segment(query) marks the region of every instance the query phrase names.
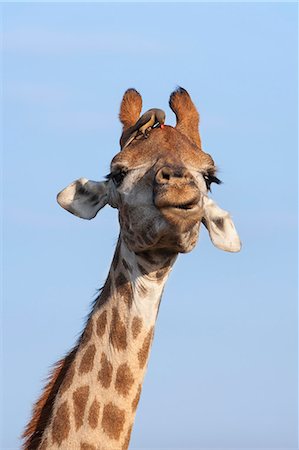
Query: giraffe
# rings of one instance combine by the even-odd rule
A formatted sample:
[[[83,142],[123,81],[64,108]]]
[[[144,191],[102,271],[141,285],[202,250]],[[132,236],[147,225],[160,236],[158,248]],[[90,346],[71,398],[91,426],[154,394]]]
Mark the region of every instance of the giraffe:
[[[112,159],[110,172],[105,181],[97,182],[82,178],[73,182],[58,194],[57,201],[64,209],[81,218],[92,219],[107,204],[119,211],[120,232],[114,255],[106,282],[95,301],[85,327],[76,345],[55,367],[42,394],[33,409],[33,415],[23,435],[24,441],[23,450],[127,450],[154,334],[155,324],[164,287],[178,254],[191,251],[197,242],[201,222],[206,227],[214,245],[223,250],[234,252],[240,251],[241,244],[230,215],[219,207],[208,195],[211,182],[220,182],[216,176],[216,168],[212,157],[202,149],[199,131],[199,114],[186,89],[178,88],[170,96],[169,104],[176,116],[176,127],[166,125],[149,130],[147,138],[135,139]],[[128,89],[122,99],[119,116],[124,133],[138,121],[142,107],[142,98],[135,89]]]

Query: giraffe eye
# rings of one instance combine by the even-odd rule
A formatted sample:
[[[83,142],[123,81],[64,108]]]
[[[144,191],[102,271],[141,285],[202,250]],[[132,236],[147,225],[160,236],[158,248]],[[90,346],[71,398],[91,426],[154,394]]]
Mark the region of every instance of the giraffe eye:
[[[116,187],[118,187],[120,186],[128,171],[125,169],[119,169],[114,172],[112,172],[106,177],[109,181],[111,178]]]
[[[210,191],[211,190],[210,187],[212,183],[220,184],[223,182],[211,173],[208,172],[203,174],[203,177],[205,181],[207,189]]]

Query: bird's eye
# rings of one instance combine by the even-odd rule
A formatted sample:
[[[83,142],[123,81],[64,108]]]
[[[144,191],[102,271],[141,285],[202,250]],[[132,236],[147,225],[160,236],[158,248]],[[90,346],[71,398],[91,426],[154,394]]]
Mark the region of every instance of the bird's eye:
[[[206,184],[207,190],[211,191],[211,189],[210,187],[212,183],[220,184],[223,182],[214,175],[210,172],[207,172],[203,174],[204,179]]]
[[[112,180],[116,187],[119,187],[123,181],[128,171],[125,169],[119,169],[115,171],[106,176],[107,180],[112,179]]]

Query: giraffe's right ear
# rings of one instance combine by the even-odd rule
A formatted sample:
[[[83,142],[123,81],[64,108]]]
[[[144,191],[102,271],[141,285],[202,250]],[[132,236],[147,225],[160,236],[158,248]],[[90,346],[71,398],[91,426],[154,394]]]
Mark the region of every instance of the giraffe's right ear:
[[[142,97],[135,89],[131,88],[125,92],[121,103],[119,117],[121,122],[123,126],[123,131],[134,125],[138,120],[141,112],[142,106]]]
[[[107,182],[98,182],[89,180],[85,178],[81,178],[71,183],[57,195],[57,201],[62,208],[83,219],[91,219],[95,217],[99,210],[107,204]]]

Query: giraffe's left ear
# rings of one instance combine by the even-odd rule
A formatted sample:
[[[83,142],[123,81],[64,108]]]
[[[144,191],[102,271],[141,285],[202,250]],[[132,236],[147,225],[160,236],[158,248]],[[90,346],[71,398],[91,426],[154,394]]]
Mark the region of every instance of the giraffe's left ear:
[[[203,202],[204,214],[202,221],[208,231],[213,244],[218,248],[226,251],[233,252],[237,252],[241,250],[241,242],[231,217],[227,211],[221,209],[213,200],[206,196],[204,196]]]
[[[183,87],[178,87],[171,95],[169,101],[170,108],[172,109],[176,116],[177,123],[176,125],[176,129],[186,136],[201,150],[201,141],[199,133],[199,115],[197,110],[191,99],[189,94]]]
[[[99,210],[107,204],[107,182],[98,182],[89,180],[85,178],[80,178],[69,185],[57,195],[57,201],[62,208],[83,219],[91,219],[95,217]]]

